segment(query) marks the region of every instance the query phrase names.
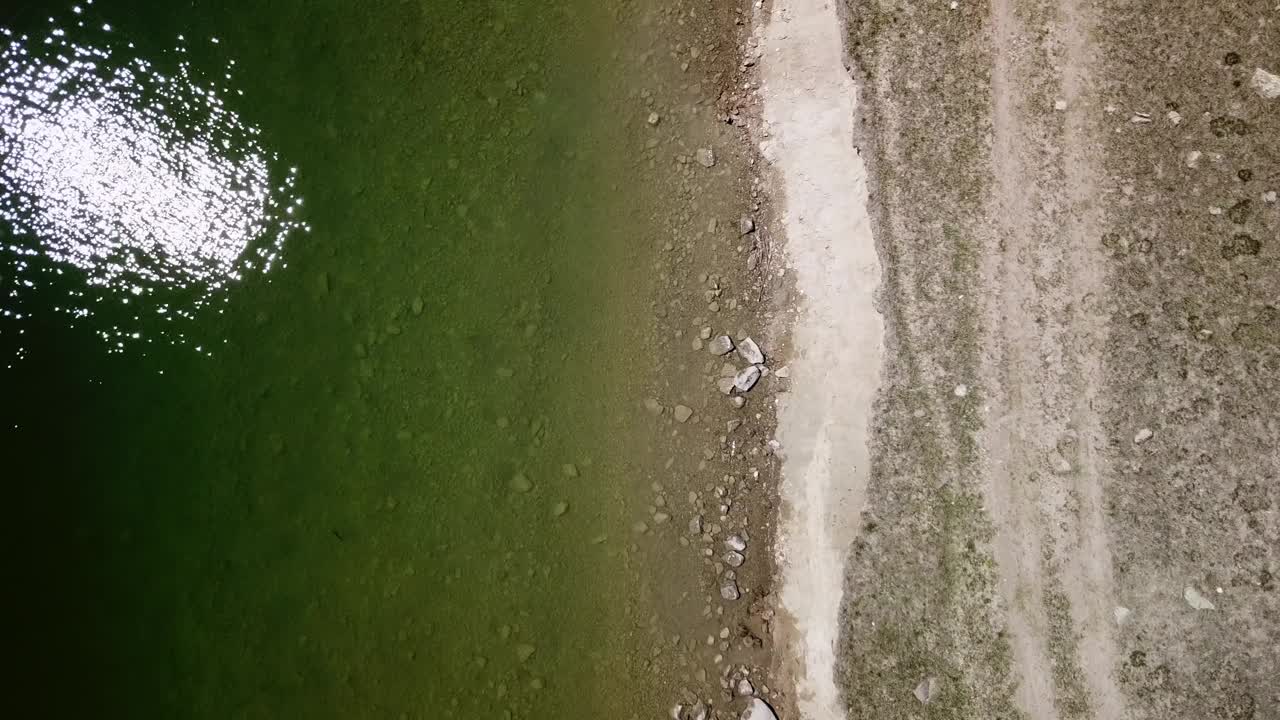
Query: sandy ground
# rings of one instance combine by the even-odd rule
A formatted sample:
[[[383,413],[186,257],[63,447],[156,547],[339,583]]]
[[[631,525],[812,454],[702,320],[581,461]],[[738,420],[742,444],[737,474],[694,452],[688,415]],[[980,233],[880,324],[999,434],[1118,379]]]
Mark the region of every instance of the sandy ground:
[[[803,718],[1280,718],[1280,600],[1273,580],[1280,560],[1280,414],[1280,263],[1278,259],[1280,99],[1266,99],[1250,83],[1258,68],[1280,73],[1280,21],[1273,2],[1226,3],[1016,0],[917,2],[842,0],[846,59],[861,90],[851,126],[827,120],[849,97],[832,72],[826,36],[808,27],[836,14],[817,0],[777,0],[765,37],[779,44],[765,62],[766,106],[785,194],[789,255],[806,302],[795,329],[796,377],[779,416],[785,463],[781,560]],[[883,335],[867,313],[877,268],[865,266],[859,156],[867,161],[870,224],[879,262]],[[834,689],[828,685],[827,645],[838,628]],[[844,564],[843,594],[832,572]]]

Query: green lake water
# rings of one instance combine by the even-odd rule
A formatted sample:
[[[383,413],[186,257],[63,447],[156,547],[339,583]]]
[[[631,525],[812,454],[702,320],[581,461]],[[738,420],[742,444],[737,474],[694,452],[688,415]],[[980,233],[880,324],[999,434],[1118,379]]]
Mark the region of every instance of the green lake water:
[[[622,718],[646,686],[633,676],[620,604],[637,569],[619,556],[615,537],[628,534],[629,418],[640,396],[628,319],[649,312],[646,227],[632,217],[617,113],[630,88],[610,55],[625,33],[608,4],[591,1],[159,2],[124,0],[90,8],[113,24],[109,35],[168,73],[176,65],[175,38],[184,34],[190,67],[217,78],[234,59],[227,106],[261,130],[260,144],[279,156],[273,171],[294,167],[307,231],[290,232],[270,273],[251,273],[178,325],[145,313],[121,327],[140,338],[120,346],[96,336],[95,323],[116,323],[129,314],[100,301],[101,312],[68,323],[65,291],[78,283],[75,272],[40,281],[22,297],[30,321],[3,325],[3,351],[22,356],[3,371],[7,647],[20,670],[12,678],[28,717],[219,718]],[[39,3],[0,16],[11,28],[47,28],[48,5]],[[90,27],[76,36],[103,43],[106,34]]]

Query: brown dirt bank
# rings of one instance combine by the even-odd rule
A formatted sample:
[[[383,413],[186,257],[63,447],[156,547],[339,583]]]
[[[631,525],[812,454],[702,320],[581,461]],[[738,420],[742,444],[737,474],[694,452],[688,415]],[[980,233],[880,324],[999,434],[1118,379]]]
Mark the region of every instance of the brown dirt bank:
[[[846,579],[840,678],[850,717],[1221,718],[1280,718],[1280,599],[1273,579],[1280,561],[1280,412],[1280,208],[1273,193],[1280,188],[1280,100],[1267,100],[1249,86],[1256,67],[1280,73],[1280,29],[1272,2],[1230,3],[1008,0],[920,3],[845,1],[849,61],[862,88],[856,142],[869,162],[872,221],[885,275],[879,301],[886,321],[886,358],[872,435],[872,469]]]

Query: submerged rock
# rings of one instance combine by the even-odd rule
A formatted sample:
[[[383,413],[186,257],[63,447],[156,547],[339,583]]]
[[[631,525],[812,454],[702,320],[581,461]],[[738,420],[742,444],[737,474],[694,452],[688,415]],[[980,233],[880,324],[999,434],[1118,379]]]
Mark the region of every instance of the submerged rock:
[[[519,493],[528,493],[532,488],[532,481],[523,473],[517,473],[511,478],[510,485],[511,489]]]
[[[734,349],[734,344],[731,338],[726,335],[721,335],[710,341],[707,346],[708,351],[713,355],[722,356]]]
[[[927,677],[918,684],[913,692],[914,696],[923,704],[927,704],[937,695],[939,687],[939,680],[935,677]]]
[[[725,580],[720,589],[720,593],[722,598],[729,601],[737,601],[740,597],[740,591],[735,580],[731,578]]]
[[[677,421],[681,423],[687,422],[693,416],[693,409],[681,404],[674,407],[674,416]]]
[[[737,345],[738,353],[745,361],[754,365],[764,364],[765,360],[765,356],[755,341],[749,337],[741,340]]]
[[[698,163],[704,167],[707,168],[713,167],[716,163],[715,155],[713,150],[709,148],[698,148],[695,156]]]
[[[761,373],[759,367],[753,365],[743,369],[734,377],[734,387],[740,392],[747,392],[751,390],[759,380]]]

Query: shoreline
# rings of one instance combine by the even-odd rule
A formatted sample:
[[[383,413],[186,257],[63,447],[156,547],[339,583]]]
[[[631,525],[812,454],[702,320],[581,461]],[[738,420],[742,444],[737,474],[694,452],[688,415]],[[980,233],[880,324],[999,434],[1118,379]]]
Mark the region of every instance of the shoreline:
[[[757,34],[761,38],[765,129],[760,148],[779,178],[786,263],[802,299],[791,312],[792,388],[779,396],[777,436],[783,455],[780,528],[776,548],[783,616],[778,641],[801,718],[836,720],[846,715],[836,682],[846,554],[854,538],[869,469],[869,432],[883,354],[883,325],[874,301],[880,282],[880,264],[868,218],[866,172],[853,140],[857,87],[844,66],[843,21],[834,4],[816,0],[775,0]]]

